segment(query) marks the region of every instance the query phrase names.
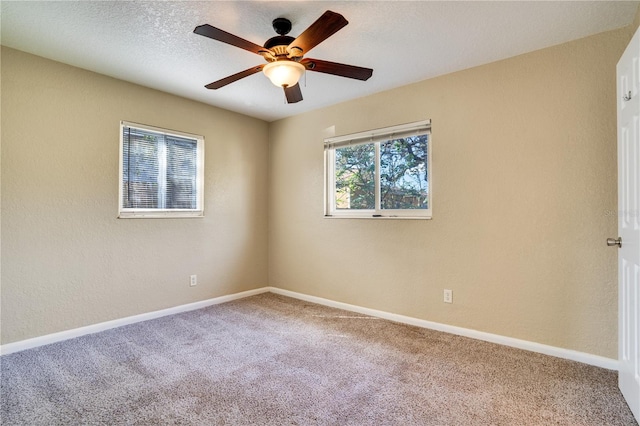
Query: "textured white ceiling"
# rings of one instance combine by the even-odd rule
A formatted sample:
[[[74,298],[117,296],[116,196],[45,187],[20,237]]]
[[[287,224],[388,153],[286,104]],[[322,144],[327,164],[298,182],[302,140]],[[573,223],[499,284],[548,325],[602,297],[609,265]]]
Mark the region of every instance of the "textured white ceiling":
[[[627,25],[632,21],[638,5],[637,1],[456,2],[421,1],[401,2],[388,1],[306,2],[239,1],[235,2],[167,1],[1,1],[0,5],[1,23],[1,41],[3,45],[135,83],[270,121],[378,92],[421,80],[491,62]],[[204,89],[203,85],[264,62],[261,56],[191,33],[197,25],[207,23],[261,45],[275,34],[270,23],[275,17],[286,17],[294,23],[290,35],[297,36],[326,10],[332,10],[342,14],[351,23],[310,52],[309,57],[373,68],[373,77],[365,82],[307,71],[301,82],[304,100],[296,104],[285,104],[283,90],[272,85],[263,74],[255,74],[216,91]]]

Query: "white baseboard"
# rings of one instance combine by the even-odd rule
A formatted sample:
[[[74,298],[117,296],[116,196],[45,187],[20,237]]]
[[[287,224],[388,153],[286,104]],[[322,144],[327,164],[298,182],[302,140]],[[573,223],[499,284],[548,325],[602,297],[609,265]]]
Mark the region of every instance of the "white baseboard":
[[[270,291],[268,287],[261,288],[223,296],[160,310],[113,320],[82,327],[50,334],[7,344],[0,346],[0,355],[8,354],[45,345],[99,332],[106,330],[170,315],[194,310],[251,296]]]
[[[560,348],[529,341],[499,335],[420,319],[362,307],[313,296],[273,287],[268,287],[269,291],[273,293],[327,306],[363,314],[409,325],[435,330],[507,346],[579,362],[611,370],[618,370],[618,360],[567,349]]]
[[[410,317],[353,305],[273,287],[264,287],[257,289],[251,290],[142,314],[91,325],[7,344],[0,346],[0,354],[4,355],[53,343],[126,325],[184,312],[190,311],[259,294],[269,292],[330,307],[346,310],[409,325],[440,331],[489,342],[517,348],[583,363],[612,370],[618,370],[618,360],[581,352],[479,331]]]

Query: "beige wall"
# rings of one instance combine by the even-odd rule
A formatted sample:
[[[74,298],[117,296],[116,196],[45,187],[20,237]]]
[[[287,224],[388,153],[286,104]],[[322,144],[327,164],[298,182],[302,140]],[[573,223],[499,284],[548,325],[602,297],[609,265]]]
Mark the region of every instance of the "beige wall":
[[[629,28],[625,28],[363,98],[279,121],[270,125],[269,278],[270,285],[348,303],[608,357],[617,358],[617,286],[616,251],[605,246],[605,239],[616,234],[616,147],[615,66],[628,40]],[[323,219],[323,130],[333,125],[339,135],[424,119],[433,120],[433,220]],[[450,305],[442,302],[444,288],[453,289],[454,303]]]
[[[634,19],[632,23],[628,26],[629,34],[629,39],[632,39],[631,38],[635,32],[640,26],[640,6],[639,6],[634,17]]]
[[[2,196],[2,244],[1,319],[3,344],[50,333],[264,286],[267,282],[267,145],[268,123],[6,48],[2,48],[1,78]],[[206,148],[205,199],[206,216],[201,219],[117,219],[119,120],[125,120],[204,135]],[[198,274],[197,287],[189,287],[189,274]]]

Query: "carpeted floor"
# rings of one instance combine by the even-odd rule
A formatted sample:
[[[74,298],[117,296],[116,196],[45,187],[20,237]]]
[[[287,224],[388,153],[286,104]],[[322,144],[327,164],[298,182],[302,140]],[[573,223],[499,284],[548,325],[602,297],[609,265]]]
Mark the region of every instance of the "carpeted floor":
[[[238,301],[140,323],[1,357],[1,424],[8,425],[350,425],[631,425],[637,424],[616,387],[617,373],[604,369],[434,331],[394,323],[266,293]]]

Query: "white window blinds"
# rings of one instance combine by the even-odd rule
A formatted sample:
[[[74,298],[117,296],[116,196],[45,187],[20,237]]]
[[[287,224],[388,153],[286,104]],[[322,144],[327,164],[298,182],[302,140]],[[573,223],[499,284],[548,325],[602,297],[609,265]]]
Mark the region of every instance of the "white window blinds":
[[[424,134],[430,131],[431,127],[431,120],[425,120],[423,121],[405,124],[380,129],[340,136],[324,139],[324,146],[326,150],[362,144],[379,142],[416,136]]]
[[[192,212],[201,210],[202,150],[202,138],[174,134],[122,123],[121,128],[121,154],[121,212],[128,212],[170,211],[174,212],[187,211]]]

